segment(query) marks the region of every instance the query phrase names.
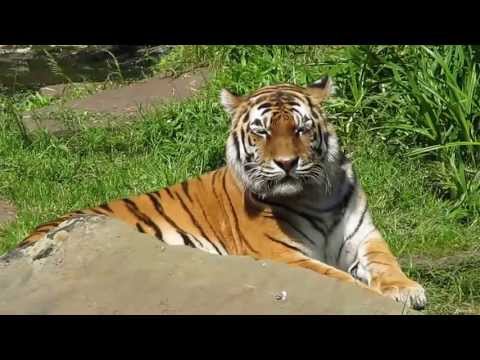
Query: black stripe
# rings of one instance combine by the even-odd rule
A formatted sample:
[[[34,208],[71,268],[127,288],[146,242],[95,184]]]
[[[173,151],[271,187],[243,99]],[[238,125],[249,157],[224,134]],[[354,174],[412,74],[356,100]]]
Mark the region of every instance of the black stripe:
[[[249,110],[249,108],[246,108],[243,112],[237,115],[234,119],[232,126],[235,127],[236,127],[238,122],[243,122],[245,121],[245,117],[248,116]]]
[[[161,214],[163,213],[163,208],[161,204],[155,197],[153,194],[154,193],[147,193],[146,195],[148,196],[152,203],[155,209]]]
[[[223,177],[222,185],[223,185],[224,192],[229,203],[231,211],[233,216],[235,227],[236,230],[239,236],[241,241],[253,252],[257,254],[259,253],[254,249],[253,249],[244,236],[240,229],[239,224],[238,218],[237,216],[228,192],[226,188],[226,170]]]
[[[215,171],[212,177],[211,188],[212,186],[212,191],[216,200],[223,210],[223,211],[226,215],[227,211],[221,198],[219,197],[217,192],[215,188],[215,181],[217,176],[222,170],[219,170]],[[231,241],[232,247],[232,252],[234,253],[238,253],[237,247],[236,246],[235,241]],[[227,169],[223,167],[223,171],[225,171],[224,176],[226,173]],[[230,232],[231,231],[233,237],[233,231],[229,228]],[[222,244],[224,247],[225,248],[224,244]]]
[[[317,134],[316,134],[319,140],[319,146],[322,146],[323,142],[323,132],[321,127],[319,123],[317,125]]]
[[[302,113],[297,109],[296,108],[292,108],[291,110],[297,113],[301,116],[302,116]]]
[[[215,237],[220,243],[225,250],[226,252],[226,248],[224,244],[221,239],[221,236],[218,235],[214,227],[215,226],[212,226],[208,219],[208,217],[202,205],[200,200],[196,197],[197,202],[199,207],[201,211],[203,216],[204,216],[205,220],[211,229]],[[215,249],[219,250],[218,249],[212,241],[209,241],[215,248]]]
[[[389,255],[386,252],[377,250],[372,250],[364,254],[365,257],[368,257],[372,255],[373,254],[378,254]]]
[[[49,231],[49,229],[42,229],[40,230],[36,230],[33,232],[38,233],[45,233]]]
[[[147,225],[154,229],[154,231],[155,235],[158,239],[163,241],[163,236],[161,230],[153,220],[147,215],[140,211],[138,207],[132,200],[128,199],[123,199],[124,204],[125,203],[127,207],[132,213],[136,217]]]
[[[211,184],[212,188],[214,188],[215,184],[215,179],[219,171],[218,169],[217,171],[215,171],[213,172]]]
[[[336,263],[337,265],[340,258],[342,252],[345,245],[346,241],[343,241],[339,249],[339,251],[336,258]]]
[[[218,170],[213,173],[211,184],[212,191],[217,202],[221,205],[224,210],[226,209],[223,207],[223,203],[219,197],[215,189],[215,183],[216,177],[221,170]]]
[[[301,230],[297,227],[288,221],[287,219],[276,214],[277,215],[264,215],[264,217],[271,218],[275,220],[279,220],[285,223],[293,229],[300,234],[307,240],[312,244],[315,244],[315,242],[310,238]]]
[[[50,225],[55,225],[55,226],[57,225],[65,219],[66,218],[60,218],[55,220],[39,225],[38,228],[41,227],[47,226]]]
[[[59,225],[61,221],[59,222],[51,222],[47,224],[43,224],[38,226],[35,230],[36,231],[40,230],[42,228],[46,227],[51,228],[55,227]]]
[[[241,135],[241,141],[242,145],[247,161],[250,156],[250,155],[247,151],[245,144],[245,132],[242,126],[240,133]]]
[[[356,227],[352,233],[346,237],[345,241],[347,241],[351,239],[358,231],[360,227],[364,220],[364,218],[368,208],[367,204],[366,204],[362,212],[361,217]]]
[[[272,105],[272,103],[268,102],[266,102],[264,103],[260,105],[259,105],[257,109],[259,110],[267,107],[271,107]]]
[[[54,225],[52,226],[57,226],[63,222],[72,218],[72,215],[68,214],[70,215],[63,216],[56,219],[47,223],[42,224],[37,227],[38,228],[44,227],[45,226],[49,226]]]
[[[105,215],[105,213],[101,211],[94,208],[91,208],[90,210],[97,214],[104,215]]]
[[[191,221],[194,225],[200,232],[201,236],[208,240],[208,237],[201,226],[196,219],[194,215],[188,208],[183,200],[177,192],[176,194],[178,199],[181,205],[184,210],[189,216]]]
[[[169,188],[164,188],[163,190],[173,199],[175,199]]]
[[[292,92],[297,96],[299,95],[298,91],[299,93],[298,87],[285,85],[283,86],[273,86],[262,89],[255,93],[250,96],[252,97],[256,97],[267,94],[272,94],[276,92],[287,92],[285,91]],[[267,99],[262,99],[263,102]]]
[[[178,226],[165,212],[162,205],[161,204],[154,195],[156,193],[150,193],[146,195],[149,197],[160,216],[161,216],[181,235],[184,240],[187,235],[187,233]],[[189,239],[187,240],[191,243]]]
[[[193,201],[189,193],[189,182],[187,181],[181,183],[181,186],[187,197],[192,203]]]
[[[286,103],[286,104],[293,107],[296,106],[300,106],[300,104],[295,101],[291,100],[287,102]],[[294,108],[292,108],[292,110],[297,110]]]
[[[237,159],[238,162],[241,162],[240,152],[239,145],[238,135],[236,133],[232,133],[232,135],[234,143],[235,149],[236,149]]]
[[[268,93],[267,92],[271,92],[272,91],[268,91],[266,92],[257,94],[253,95],[253,96],[257,98],[255,100],[251,106],[254,107],[260,104],[260,103],[268,101],[268,95],[266,96],[263,95]]]
[[[270,108],[266,108],[268,109],[264,109],[261,113],[261,117],[262,116],[264,115],[268,112],[273,110]]]
[[[218,254],[222,254],[218,248],[209,238],[200,224],[199,224],[194,215],[188,208],[183,200],[178,193],[176,193],[177,197],[180,202],[181,205],[184,210],[189,216],[191,221],[194,225],[200,232],[201,236],[213,246]],[[204,247],[203,246],[200,241],[193,236],[192,237],[199,242],[202,247]]]
[[[275,238],[265,233],[264,235],[272,241],[283,245],[286,247],[290,248],[290,249],[301,253],[302,255],[307,256],[309,256],[308,255],[304,253],[301,249],[289,244]]]
[[[339,251],[337,255],[336,261],[337,265],[341,255],[341,254],[346,242],[348,242],[355,234],[359,229],[362,223],[363,223],[364,217],[366,213],[368,208],[367,204],[366,204],[361,216],[359,222],[354,230],[350,235],[345,238],[340,247]]]
[[[213,242],[208,239],[206,239],[215,249],[216,252],[220,255],[221,255],[221,253],[220,249],[216,246],[214,242]]]
[[[137,222],[136,225],[137,230],[142,233],[146,233],[146,232],[142,225],[141,224]]]
[[[372,264],[378,264],[386,266],[391,266],[392,264],[379,261],[373,260],[369,261],[365,266],[367,268]]]
[[[195,245],[196,248],[204,248],[203,244],[202,243],[198,238],[194,236],[190,233],[185,233],[186,236],[190,238],[191,238],[197,242],[199,246]]]
[[[179,230],[183,232],[166,214],[160,202],[155,198],[154,193],[148,193],[147,195],[150,199],[158,213],[173,227],[177,230]]]
[[[322,132],[323,135],[324,133],[324,139],[326,147],[327,152],[328,152],[329,144],[330,136],[331,136],[329,132],[327,130],[326,132]]]
[[[312,109],[312,113],[316,119],[320,119],[322,117],[320,112],[317,111],[317,109]]]
[[[249,109],[248,109],[242,114],[241,119],[241,121],[242,125],[247,122],[247,121],[249,117]]]
[[[308,221],[313,228],[314,228],[322,234],[322,236],[326,238],[326,233],[325,229],[322,228],[317,225],[314,220],[318,221],[322,223],[322,225],[326,225],[325,224],[324,220],[303,212],[295,210],[285,205],[281,205],[277,203],[268,201],[260,198],[256,196],[253,197],[258,201],[266,204],[271,206],[280,208],[290,212]]]
[[[295,100],[297,97],[293,95],[292,94],[287,92],[287,93],[282,94],[282,99],[284,99],[285,103],[290,105],[293,102],[295,102]]]
[[[182,231],[177,232],[179,233],[183,240],[185,245],[194,248],[196,248],[195,244],[191,241],[187,235],[187,234]]]
[[[103,204],[99,206],[101,208],[107,211],[108,212],[113,213],[113,211],[108,204]]]

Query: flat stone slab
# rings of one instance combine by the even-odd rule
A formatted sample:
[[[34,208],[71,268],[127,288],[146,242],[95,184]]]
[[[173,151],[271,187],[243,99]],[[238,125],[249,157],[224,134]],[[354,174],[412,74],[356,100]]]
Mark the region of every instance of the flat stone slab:
[[[32,247],[23,250],[16,250],[0,258],[0,314],[349,314],[402,314],[403,308],[400,304],[364,289],[328,278],[308,270],[269,261],[258,261],[249,257],[224,257],[181,246],[167,246],[153,237],[139,233],[127,225],[116,220],[97,216],[79,220],[67,231],[58,232],[51,238],[45,238]],[[413,310],[407,314],[417,314]]]
[[[0,227],[16,219],[16,210],[14,206],[7,202],[3,200],[0,200]]]
[[[112,118],[121,116],[126,117],[137,114],[140,109],[147,109],[162,104],[181,101],[193,96],[208,80],[209,74],[206,69],[202,68],[182,75],[176,78],[168,77],[157,77],[118,88],[105,90],[78,100],[68,101],[61,105],[49,106],[23,115],[23,120],[26,130],[30,132],[41,129],[53,133],[72,130],[59,114],[71,111],[83,114],[87,117],[87,125],[89,122],[88,118],[92,117],[91,126],[103,126],[105,122],[105,116]],[[59,86],[53,92],[61,91],[63,87]]]
[[[39,89],[39,93],[43,96],[51,97],[56,98],[61,98],[67,96],[71,93],[77,91],[89,91],[93,92],[102,90],[104,84],[101,82],[84,82],[82,83],[60,84],[45,86]]]

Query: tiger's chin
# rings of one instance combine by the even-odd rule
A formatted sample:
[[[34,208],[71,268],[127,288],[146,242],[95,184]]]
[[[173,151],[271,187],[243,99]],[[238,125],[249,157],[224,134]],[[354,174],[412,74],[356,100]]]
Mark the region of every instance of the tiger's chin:
[[[269,196],[274,197],[290,197],[298,195],[303,192],[304,188],[303,184],[299,180],[287,179],[277,184],[274,185],[269,192]]]
[[[304,191],[304,184],[300,180],[291,178],[286,178],[274,183],[264,183],[261,185],[255,184],[251,184],[249,190],[261,198],[283,198],[296,196],[300,194]]]

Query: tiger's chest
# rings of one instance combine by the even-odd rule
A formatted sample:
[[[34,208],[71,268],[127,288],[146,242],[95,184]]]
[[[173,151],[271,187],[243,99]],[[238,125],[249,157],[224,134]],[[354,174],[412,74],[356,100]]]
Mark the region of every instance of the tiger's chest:
[[[315,214],[308,211],[300,211],[289,208],[284,208],[276,207],[263,213],[259,216],[246,222],[243,227],[249,239],[259,239],[258,243],[263,249],[263,251],[268,252],[268,246],[274,245],[271,242],[281,243],[293,250],[301,253],[307,256],[335,266],[337,259],[337,255],[343,240],[337,228],[343,224],[343,212],[331,212],[319,214]]]

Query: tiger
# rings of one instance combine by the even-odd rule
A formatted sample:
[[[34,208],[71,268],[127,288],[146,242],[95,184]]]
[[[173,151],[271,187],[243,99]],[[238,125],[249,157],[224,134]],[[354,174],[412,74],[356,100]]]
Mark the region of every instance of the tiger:
[[[426,292],[420,284],[406,276],[374,222],[368,208],[366,195],[356,175],[350,158],[345,155],[334,127],[327,119],[324,103],[333,93],[333,79],[327,75],[314,82],[304,86],[287,83],[265,86],[245,95],[239,95],[225,88],[220,91],[220,102],[231,121],[225,148],[226,158],[224,166],[194,178],[151,192],[111,201],[98,206],[72,212],[55,220],[38,226],[19,244],[19,248],[27,248],[74,217],[96,215],[116,218],[168,245],[187,246],[221,256],[249,256],[259,260],[269,260],[307,269],[342,282],[354,284],[418,310],[423,309],[427,303]]]

